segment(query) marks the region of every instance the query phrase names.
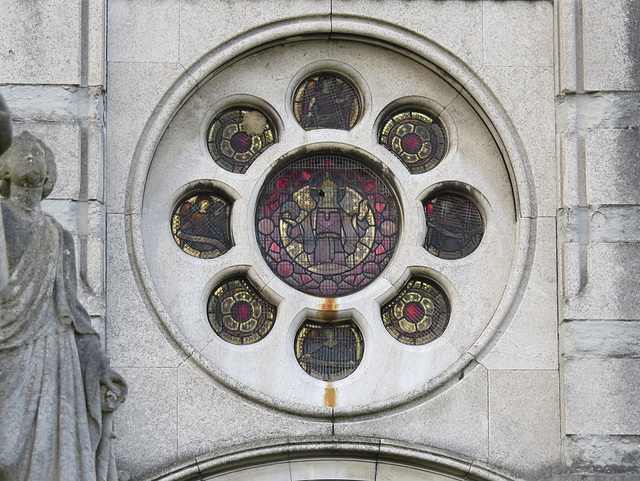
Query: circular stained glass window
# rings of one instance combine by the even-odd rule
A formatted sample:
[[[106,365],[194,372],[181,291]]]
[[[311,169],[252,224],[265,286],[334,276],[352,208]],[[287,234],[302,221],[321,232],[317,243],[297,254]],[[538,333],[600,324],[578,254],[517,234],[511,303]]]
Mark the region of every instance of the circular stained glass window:
[[[325,323],[306,320],[296,334],[295,343],[295,352],[296,358],[303,370],[313,377],[325,381],[336,381],[344,378],[351,374],[360,364],[364,350],[364,341],[360,330],[353,322]]]
[[[396,246],[399,217],[397,199],[388,184],[372,170],[358,161],[339,155],[314,155],[299,160],[280,170],[265,184],[258,198],[256,217],[257,240],[263,256],[270,268],[285,282],[299,291],[323,297],[337,297],[352,293],[366,286],[376,278],[389,262]]]
[[[457,259],[467,256],[477,248],[481,241],[484,231],[483,219],[477,207],[470,199],[453,193],[442,193],[428,199],[423,203],[427,226],[427,232],[424,247],[435,256],[446,259]]]
[[[257,156],[274,143],[274,132],[266,116],[257,110],[248,108],[237,108],[225,111],[214,118],[209,128],[207,138],[208,149],[215,162],[226,170],[237,173],[245,173]]]
[[[178,204],[174,210],[171,222],[172,233],[176,243],[184,252],[195,257],[208,259],[220,256],[229,250],[232,245],[230,233],[230,218],[231,204],[221,197],[210,193],[201,193],[196,195],[191,195]]]
[[[444,332],[448,324],[450,315],[450,305],[448,299],[442,289],[430,280],[416,277],[409,280],[397,295],[382,307],[382,320],[388,332],[396,339],[405,344],[414,345],[420,345],[425,344],[441,336]]]
[[[276,307],[265,300],[260,295],[247,280],[240,278],[234,278],[223,282],[214,288],[209,298],[208,305],[208,318],[211,326],[218,336],[230,343],[239,345],[255,343],[264,338],[270,331],[274,325],[276,314]]]
[[[351,130],[359,120],[361,112],[361,102],[359,94],[353,84],[343,77],[335,74],[324,73],[311,76],[305,79],[297,88],[294,96],[293,107],[295,118],[304,130],[327,129]]]
[[[444,157],[447,149],[447,140],[444,128],[436,117],[424,112],[411,110],[399,113],[388,118],[383,124],[379,138],[379,142],[398,157],[412,174],[417,174],[426,172],[437,166]]]

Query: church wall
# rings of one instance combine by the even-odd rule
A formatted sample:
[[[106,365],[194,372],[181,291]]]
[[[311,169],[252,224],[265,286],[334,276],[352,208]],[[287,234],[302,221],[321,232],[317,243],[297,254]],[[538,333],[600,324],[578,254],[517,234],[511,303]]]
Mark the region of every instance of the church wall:
[[[599,0],[458,0],[454,1],[294,0],[288,1],[94,0],[42,2],[6,1],[0,21],[0,91],[11,107],[15,133],[27,129],[44,140],[56,154],[60,179],[44,207],[74,234],[80,275],[80,297],[102,337],[113,365],[129,382],[129,399],[116,414],[118,463],[134,480],[152,479],[179,466],[191,466],[247,446],[303,441],[342,439],[391,440],[418,449],[448,453],[504,474],[506,479],[574,481],[580,479],[634,480],[640,468],[640,394],[637,381],[640,370],[639,196],[637,187],[640,179],[638,2],[611,0],[605,12]],[[334,419],[293,414],[262,403],[215,380],[167,330],[142,286],[131,245],[131,224],[140,221],[141,212],[131,209],[132,175],[159,112],[164,110],[179,82],[197,82],[197,62],[214,50],[228,60],[254,46],[255,38],[269,39],[275,21],[290,35],[368,35],[367,22],[387,25],[400,46],[417,37],[440,47],[471,69],[473,77],[456,79],[461,85],[478,80],[493,96],[500,109],[486,114],[493,121],[501,114],[519,138],[533,196],[524,216],[532,225],[526,281],[509,319],[453,382],[407,405],[366,416]]]

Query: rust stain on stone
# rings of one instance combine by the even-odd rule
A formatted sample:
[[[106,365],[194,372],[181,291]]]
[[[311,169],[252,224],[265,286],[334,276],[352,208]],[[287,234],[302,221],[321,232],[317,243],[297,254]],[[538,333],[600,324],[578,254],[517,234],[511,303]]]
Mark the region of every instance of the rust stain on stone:
[[[338,313],[338,303],[336,298],[325,298],[322,303],[320,310],[320,316],[321,320],[326,321],[333,321],[337,319]]]
[[[330,381],[325,389],[324,402],[324,406],[329,407],[336,407],[337,403],[337,389],[333,387],[332,383]]]

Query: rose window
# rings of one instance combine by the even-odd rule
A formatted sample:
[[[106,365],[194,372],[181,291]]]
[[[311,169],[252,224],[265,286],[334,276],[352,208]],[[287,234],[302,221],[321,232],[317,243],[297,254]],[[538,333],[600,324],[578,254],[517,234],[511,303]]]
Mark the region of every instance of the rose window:
[[[459,86],[420,63],[384,47],[336,40],[329,56],[324,42],[302,42],[266,49],[232,63],[208,77],[178,109],[157,144],[146,182],[140,217],[144,251],[156,312],[181,345],[218,381],[254,399],[295,412],[364,412],[403,403],[428,392],[474,359],[476,346],[492,320],[508,311],[503,304],[511,276],[518,228],[512,181],[503,154],[483,115],[461,93]],[[278,68],[278,74],[264,78],[247,74],[257,65]],[[394,65],[399,81],[392,82],[378,70],[381,65]]]

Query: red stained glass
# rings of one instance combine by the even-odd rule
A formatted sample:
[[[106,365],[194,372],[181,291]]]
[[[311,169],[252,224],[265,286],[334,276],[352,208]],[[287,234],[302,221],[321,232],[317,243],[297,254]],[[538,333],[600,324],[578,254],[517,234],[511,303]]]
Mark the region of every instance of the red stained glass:
[[[255,343],[264,338],[270,331],[274,325],[276,314],[276,307],[266,301],[260,295],[246,279],[240,278],[234,278],[223,282],[214,288],[209,298],[207,311],[209,322],[216,334],[226,341],[238,345]]]
[[[363,288],[379,275],[391,259],[396,245],[399,217],[397,201],[391,189],[382,178],[365,165],[346,157],[333,155],[315,155],[300,160],[281,170],[266,183],[259,196],[256,215],[256,233],[262,253],[270,268],[289,285],[305,293],[325,297],[336,297],[346,295]],[[278,192],[278,202],[272,202],[273,194]]]
[[[196,195],[192,195],[178,204],[174,210],[171,223],[172,233],[175,241],[184,252],[195,257],[210,259],[220,256],[228,251],[232,245],[230,233],[230,220],[231,204],[221,197],[210,193],[203,193]]]
[[[359,94],[353,85],[346,79],[338,75],[323,73],[306,78],[297,89],[294,96],[293,108],[296,119],[303,129],[310,130],[326,128],[330,129],[351,130],[356,124],[359,119],[361,111],[361,102]]]
[[[446,259],[459,259],[472,253],[479,245],[482,239],[484,231],[483,219],[477,207],[471,200],[453,193],[443,193],[426,200],[424,206],[427,228],[427,233],[424,246],[429,252],[438,257]]]
[[[394,338],[403,343],[411,345],[420,345],[425,344],[441,336],[445,331],[449,321],[450,313],[450,305],[447,296],[439,286],[429,279],[417,277],[412,277],[397,295],[382,307],[382,320],[387,330]]]
[[[412,174],[417,174],[429,171],[439,164],[446,154],[447,146],[447,137],[443,126],[437,117],[425,112],[412,110],[404,111],[389,117],[383,122],[379,137],[379,142],[400,159]]]
[[[344,378],[351,374],[360,364],[364,351],[364,340],[359,328],[351,321],[335,323],[325,323],[307,320],[302,325],[296,334],[295,343],[295,353],[299,364],[303,370],[313,377],[325,381],[336,381]]]
[[[249,108],[235,108],[223,112],[214,118],[209,128],[207,139],[208,149],[215,162],[226,170],[238,173],[245,173],[254,160],[266,149],[275,142],[274,132],[266,116],[257,110]]]

